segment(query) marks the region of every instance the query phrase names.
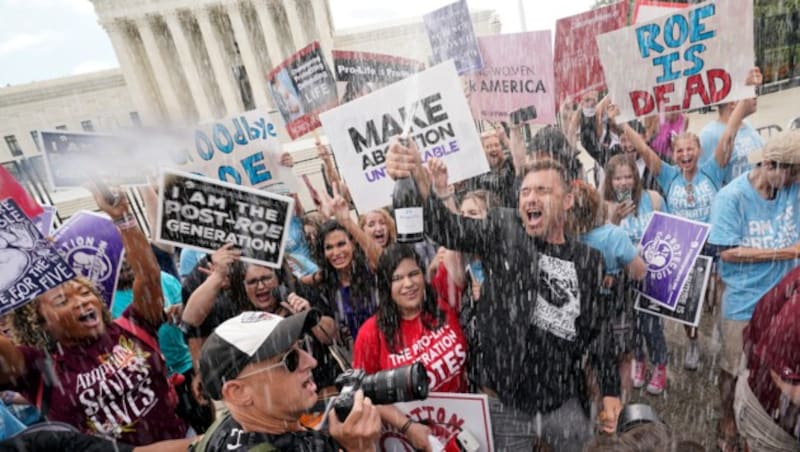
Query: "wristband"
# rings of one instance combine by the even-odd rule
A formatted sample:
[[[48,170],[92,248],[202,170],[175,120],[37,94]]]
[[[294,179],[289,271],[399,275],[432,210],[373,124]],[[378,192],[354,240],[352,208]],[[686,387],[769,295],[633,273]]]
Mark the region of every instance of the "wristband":
[[[405,424],[399,430],[401,434],[405,435],[411,426],[414,422],[411,418],[408,418]]]
[[[134,216],[127,212],[120,217],[113,220],[114,225],[119,229],[122,230],[130,229],[138,227],[138,224]]]

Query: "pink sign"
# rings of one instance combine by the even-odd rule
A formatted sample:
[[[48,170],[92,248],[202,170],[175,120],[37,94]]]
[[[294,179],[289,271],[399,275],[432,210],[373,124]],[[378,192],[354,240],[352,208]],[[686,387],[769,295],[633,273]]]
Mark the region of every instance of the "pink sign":
[[[544,124],[552,124],[555,119],[555,91],[553,69],[553,59],[550,30],[478,37],[479,45],[484,62],[484,69],[467,79],[468,86],[466,90],[473,118],[496,121],[508,121],[511,114],[518,111],[522,121]]]

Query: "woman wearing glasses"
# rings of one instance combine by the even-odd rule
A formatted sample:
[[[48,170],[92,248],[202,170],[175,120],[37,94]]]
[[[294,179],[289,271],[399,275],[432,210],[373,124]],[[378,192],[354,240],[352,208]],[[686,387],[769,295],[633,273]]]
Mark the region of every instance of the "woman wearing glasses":
[[[442,392],[465,392],[467,388],[466,371],[466,342],[458,321],[457,313],[443,300],[437,297],[434,290],[425,280],[423,265],[412,247],[396,244],[387,248],[381,256],[378,265],[378,289],[380,300],[378,313],[367,320],[362,326],[354,348],[353,366],[364,370],[369,374],[421,361],[426,367],[431,391]],[[383,421],[393,426],[406,436],[415,448],[429,450],[427,438],[431,431],[427,426],[413,422],[394,406],[380,406],[379,410]]]

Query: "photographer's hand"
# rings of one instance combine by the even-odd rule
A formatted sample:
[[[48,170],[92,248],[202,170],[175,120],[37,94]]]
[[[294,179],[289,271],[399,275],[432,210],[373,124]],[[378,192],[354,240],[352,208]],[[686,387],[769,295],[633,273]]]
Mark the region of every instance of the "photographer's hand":
[[[331,410],[328,415],[329,429],[330,434],[344,450],[350,452],[375,451],[381,428],[381,420],[379,412],[369,399],[364,397],[362,390],[358,390],[355,395],[352,410],[343,423],[336,416],[335,410]]]

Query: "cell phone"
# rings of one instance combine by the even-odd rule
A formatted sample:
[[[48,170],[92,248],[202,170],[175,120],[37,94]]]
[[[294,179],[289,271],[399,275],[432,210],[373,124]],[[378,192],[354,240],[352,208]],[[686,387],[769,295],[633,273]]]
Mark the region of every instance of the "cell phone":
[[[521,108],[512,112],[510,115],[510,120],[512,124],[516,125],[524,123],[532,120],[537,118],[537,112],[535,106],[531,105],[531,106]]]
[[[119,195],[113,192],[109,189],[107,185],[98,178],[94,178],[94,183],[98,191],[106,202],[111,206],[115,206],[119,201]]]
[[[626,191],[616,192],[617,201],[621,203],[627,201],[632,201],[632,192],[627,190]]]

